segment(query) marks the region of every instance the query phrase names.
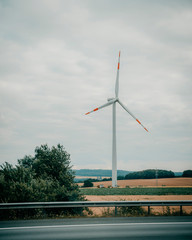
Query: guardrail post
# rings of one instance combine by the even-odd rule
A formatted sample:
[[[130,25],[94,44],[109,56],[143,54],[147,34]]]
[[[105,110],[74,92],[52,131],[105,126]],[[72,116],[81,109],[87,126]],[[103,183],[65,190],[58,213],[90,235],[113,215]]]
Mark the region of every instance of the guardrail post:
[[[115,206],[115,216],[117,216],[117,206]]]
[[[148,215],[150,215],[150,206],[148,206]]]
[[[181,204],[180,206],[180,216],[182,216],[183,215],[182,206]]]

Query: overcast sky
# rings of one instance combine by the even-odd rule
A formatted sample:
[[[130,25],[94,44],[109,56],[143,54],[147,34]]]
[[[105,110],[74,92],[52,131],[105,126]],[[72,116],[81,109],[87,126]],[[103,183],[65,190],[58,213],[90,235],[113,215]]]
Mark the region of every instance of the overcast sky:
[[[150,0],[88,0],[69,1],[65,0],[0,0],[0,165],[6,161],[13,164],[26,155],[34,155],[35,147],[46,143],[51,147],[61,143],[71,155],[71,162],[75,169],[86,168],[94,168],[111,169],[112,145],[112,107],[110,106],[88,115],[84,114],[107,102],[107,98],[115,96],[115,84],[119,49],[121,53],[119,98],[148,129],[148,133],[118,104],[117,109],[117,141],[118,169],[129,170],[141,170],[151,168],[158,168],[179,171],[191,169],[192,157],[192,0],[186,0]]]

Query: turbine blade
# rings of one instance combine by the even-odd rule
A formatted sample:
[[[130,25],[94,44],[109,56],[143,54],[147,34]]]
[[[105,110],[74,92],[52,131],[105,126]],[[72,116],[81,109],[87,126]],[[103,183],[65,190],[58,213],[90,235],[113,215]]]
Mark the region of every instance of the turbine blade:
[[[118,61],[117,71],[116,82],[115,89],[116,99],[118,97],[119,89],[119,75],[120,61],[120,50],[119,52],[119,56]]]
[[[123,105],[123,103],[118,100],[119,104],[133,117],[147,132],[149,132],[145,127],[145,126],[141,124],[141,122],[129,111],[131,110],[127,110],[129,109]]]
[[[85,115],[87,115],[100,109],[108,106],[114,103],[115,101],[116,100],[112,100],[103,105],[99,107],[94,109],[94,110],[91,111],[86,113]]]

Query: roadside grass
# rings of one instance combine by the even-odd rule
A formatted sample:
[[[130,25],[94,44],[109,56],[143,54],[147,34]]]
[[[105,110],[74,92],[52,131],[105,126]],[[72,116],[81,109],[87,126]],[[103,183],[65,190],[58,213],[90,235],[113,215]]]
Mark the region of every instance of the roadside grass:
[[[147,216],[147,211],[146,211],[141,207],[137,207],[137,206],[135,207],[120,207],[116,208],[116,211],[115,209],[110,207],[106,208],[104,208],[100,216],[96,216],[99,217],[115,217],[113,216],[120,217],[134,217],[143,216]]]
[[[115,209],[111,207],[105,208],[104,209],[101,214],[102,215],[97,215],[93,214],[93,216],[100,217],[115,217],[113,216],[120,217],[127,217],[152,216],[180,216],[180,211],[178,211],[174,209],[172,209],[168,206],[165,206],[167,207],[163,209],[163,211],[158,212],[154,211],[153,213],[154,208],[151,208],[151,211],[149,215],[148,214],[147,210],[143,207],[137,206],[132,206],[128,207],[117,207],[116,211]],[[183,211],[182,216],[192,216],[192,211],[187,213],[188,212]]]
[[[11,220],[23,220],[42,219],[57,219],[68,218],[72,218],[89,217],[93,215],[93,212],[88,208],[86,207],[81,209],[84,210],[80,213],[74,214],[69,213],[71,212],[66,212],[65,210],[61,209],[56,213],[48,211],[51,209],[12,209],[0,210],[0,221]]]
[[[175,188],[81,188],[80,190],[83,195],[97,195],[95,196],[104,195],[192,195],[192,188],[187,188],[181,187],[177,188],[173,187]]]
[[[163,216],[180,216],[180,212],[167,206],[162,209],[162,211],[158,212],[155,211],[155,207],[151,208],[151,210],[149,216],[147,210],[145,207],[137,206],[132,206],[128,207],[117,207],[116,209],[113,207],[103,207],[102,211],[99,214],[90,208],[89,207],[89,211],[82,212],[84,213],[80,215],[72,215],[63,213],[62,211],[58,214],[47,214],[45,210],[46,209],[41,209],[37,210],[36,215],[30,215],[29,213],[24,215],[23,210],[17,211],[19,210],[13,210],[9,211],[9,215],[2,215],[0,221],[9,220],[22,220],[49,219],[53,219],[74,218],[93,218],[98,217],[96,218],[107,217],[132,217]],[[183,211],[182,217],[183,216],[192,216],[192,211],[190,212]]]

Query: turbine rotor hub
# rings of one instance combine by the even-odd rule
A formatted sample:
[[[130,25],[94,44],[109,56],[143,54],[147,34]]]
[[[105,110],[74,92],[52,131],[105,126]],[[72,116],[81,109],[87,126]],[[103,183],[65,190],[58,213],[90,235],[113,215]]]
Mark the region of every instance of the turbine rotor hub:
[[[109,102],[113,100],[116,101],[118,101],[118,98],[108,98],[107,101]]]

